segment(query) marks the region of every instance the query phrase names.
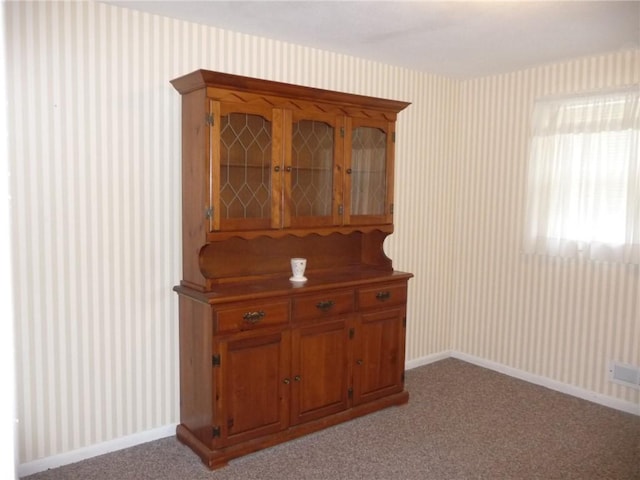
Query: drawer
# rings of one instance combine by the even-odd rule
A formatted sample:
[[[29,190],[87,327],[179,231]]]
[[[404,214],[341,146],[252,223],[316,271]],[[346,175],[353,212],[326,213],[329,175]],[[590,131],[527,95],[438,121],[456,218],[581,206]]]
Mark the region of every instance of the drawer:
[[[354,294],[353,290],[336,290],[317,294],[298,297],[293,299],[293,317],[294,321],[309,319],[320,318],[353,312],[354,308]]]
[[[227,308],[218,309],[215,315],[218,333],[241,331],[250,330],[288,324],[289,320],[289,300],[282,300],[282,301],[263,303],[249,303]]]
[[[358,305],[360,309],[378,308],[388,306],[405,304],[407,299],[407,289],[406,284],[383,284],[378,286],[363,288],[358,290]]]

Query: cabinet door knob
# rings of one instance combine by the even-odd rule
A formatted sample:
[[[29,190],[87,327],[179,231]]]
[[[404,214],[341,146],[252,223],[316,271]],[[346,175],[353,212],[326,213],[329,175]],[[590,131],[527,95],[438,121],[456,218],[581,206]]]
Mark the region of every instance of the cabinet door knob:
[[[294,378],[294,379],[296,382],[300,382],[301,381],[301,377],[300,375],[296,375]]]
[[[363,360],[361,359],[359,359],[355,362],[359,365],[363,365]]]
[[[279,165],[277,165],[274,167],[274,171],[276,172],[279,172],[281,168]]]
[[[290,166],[286,166],[285,169],[287,172],[291,172],[292,171],[292,167]]]
[[[290,380],[289,378],[285,378],[283,381],[283,383],[288,385],[289,383],[290,385]]]
[[[349,167],[346,171],[347,174],[351,174],[352,173],[352,169],[350,168]]]

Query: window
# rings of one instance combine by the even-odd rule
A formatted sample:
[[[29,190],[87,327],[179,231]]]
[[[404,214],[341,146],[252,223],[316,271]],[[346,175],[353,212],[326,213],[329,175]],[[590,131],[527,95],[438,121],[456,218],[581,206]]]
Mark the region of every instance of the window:
[[[598,260],[640,264],[640,87],[631,90],[565,98],[544,99],[536,102],[532,122],[532,137],[529,164],[526,227],[526,252],[567,257],[582,257]]]

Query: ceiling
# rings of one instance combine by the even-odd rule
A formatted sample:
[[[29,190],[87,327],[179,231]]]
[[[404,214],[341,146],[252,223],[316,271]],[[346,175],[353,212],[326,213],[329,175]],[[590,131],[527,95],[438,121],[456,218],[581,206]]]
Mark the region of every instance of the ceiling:
[[[229,1],[101,0],[113,4],[219,28],[359,57],[415,70],[457,78],[467,78],[507,72],[582,56],[640,47],[640,1],[391,1]]]

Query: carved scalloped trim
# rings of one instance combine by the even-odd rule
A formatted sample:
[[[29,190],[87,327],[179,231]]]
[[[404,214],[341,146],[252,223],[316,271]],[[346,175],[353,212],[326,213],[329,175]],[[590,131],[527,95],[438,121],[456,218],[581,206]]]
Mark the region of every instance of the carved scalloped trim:
[[[393,233],[393,225],[387,224],[385,225],[366,225],[343,227],[334,227],[299,229],[286,229],[235,231],[210,232],[207,236],[207,242],[214,242],[227,240],[231,238],[239,238],[247,240],[255,239],[260,237],[277,238],[281,238],[290,235],[302,238],[311,235],[328,236],[334,234],[348,235],[354,233],[367,233],[377,231],[389,234]]]

